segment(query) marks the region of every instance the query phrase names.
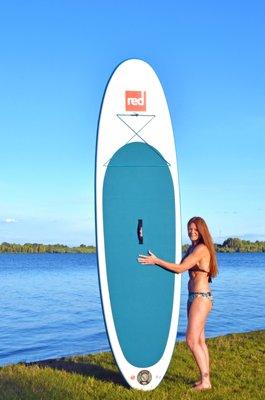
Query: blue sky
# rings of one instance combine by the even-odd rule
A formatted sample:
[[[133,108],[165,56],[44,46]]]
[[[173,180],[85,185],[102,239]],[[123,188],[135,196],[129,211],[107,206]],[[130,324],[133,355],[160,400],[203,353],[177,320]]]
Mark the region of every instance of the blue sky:
[[[166,0],[158,3],[150,1],[102,1],[97,4],[91,1],[49,0],[28,1],[10,0],[0,5],[0,242],[33,242],[77,244],[94,244],[94,157],[98,114],[106,83],[114,69],[121,61],[130,58],[140,58],[150,63],[158,74],[168,99],[175,135],[179,169],[182,206],[183,239],[187,242],[186,223],[191,216],[198,215],[206,218],[215,241],[221,242],[230,235],[253,240],[265,240],[265,159],[264,155],[265,141],[265,1],[190,1],[180,2]]]

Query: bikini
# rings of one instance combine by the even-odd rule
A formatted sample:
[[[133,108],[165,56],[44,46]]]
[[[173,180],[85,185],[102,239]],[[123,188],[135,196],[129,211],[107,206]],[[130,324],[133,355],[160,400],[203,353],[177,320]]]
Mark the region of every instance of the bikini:
[[[190,306],[195,299],[195,298],[200,297],[208,299],[213,303],[213,296],[211,292],[204,292],[190,291],[188,297],[188,305]],[[201,269],[197,266],[198,267],[192,267],[194,268],[190,269],[189,274],[190,276],[190,272],[195,271],[200,271],[208,274],[208,281],[211,282],[211,277],[209,273],[210,272],[204,271],[206,270]]]
[[[194,300],[198,297],[202,297],[210,300],[212,303],[213,305],[213,297],[211,292],[189,292],[188,299],[188,305],[191,305]]]

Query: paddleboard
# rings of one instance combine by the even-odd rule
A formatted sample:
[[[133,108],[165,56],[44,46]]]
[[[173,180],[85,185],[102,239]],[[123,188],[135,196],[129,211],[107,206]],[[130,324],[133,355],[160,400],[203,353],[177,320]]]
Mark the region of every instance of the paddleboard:
[[[95,179],[96,238],[100,289],[105,325],[113,355],[124,378],[133,389],[152,390],[160,383],[169,365],[176,340],[180,298],[180,276],[156,266],[143,266],[137,262],[138,254],[147,254],[149,249],[162,259],[179,262],[181,258],[181,241],[180,208],[178,176],[174,138],[170,116],[165,95],[157,75],[149,64],[139,59],[130,59],[120,64],[114,72],[107,85],[100,112],[97,141]]]

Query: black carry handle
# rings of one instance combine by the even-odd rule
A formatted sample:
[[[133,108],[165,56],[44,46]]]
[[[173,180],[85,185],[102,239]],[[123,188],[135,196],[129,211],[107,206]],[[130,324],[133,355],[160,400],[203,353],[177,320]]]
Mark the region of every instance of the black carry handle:
[[[137,232],[137,233],[139,244],[143,244],[143,221],[142,219],[138,219]]]

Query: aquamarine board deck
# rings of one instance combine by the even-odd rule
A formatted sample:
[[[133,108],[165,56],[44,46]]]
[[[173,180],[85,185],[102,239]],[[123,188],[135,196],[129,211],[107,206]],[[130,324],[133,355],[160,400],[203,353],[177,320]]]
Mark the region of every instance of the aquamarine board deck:
[[[181,259],[180,219],[178,178],[174,140],[167,104],[161,85],[152,68],[142,60],[128,60],[118,67],[109,81],[105,94],[100,116],[98,134],[95,181],[96,185],[96,225],[100,289],[105,323],[110,345],[119,368],[129,385],[137,389],[152,390],[160,383],[170,362],[176,338],[179,308],[180,286],[180,276],[158,267],[141,265],[137,261],[138,254],[146,254],[149,249],[162,258],[173,261]]]
[[[155,268],[139,265],[136,256],[141,253],[145,253],[150,249],[155,249],[158,254],[167,259],[174,259],[175,251],[174,194],[171,176],[166,162],[147,144],[138,142],[125,145],[115,154],[108,165],[104,181],[103,198],[103,210],[106,262],[108,266],[107,273],[109,285],[111,306],[119,341],[123,350],[125,358],[132,364],[140,368],[146,368],[156,363],[162,357],[167,341],[172,312],[174,285],[174,275],[160,268]],[[143,244],[139,244],[137,230],[139,218],[143,222]]]

